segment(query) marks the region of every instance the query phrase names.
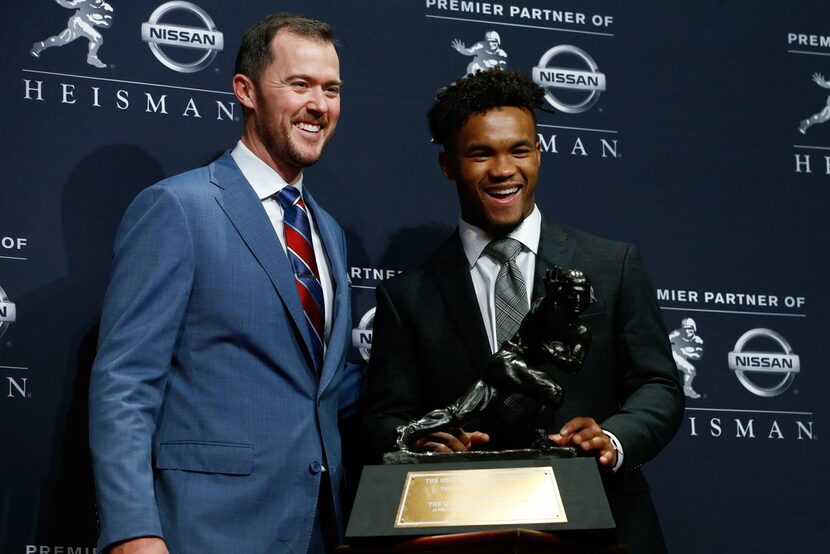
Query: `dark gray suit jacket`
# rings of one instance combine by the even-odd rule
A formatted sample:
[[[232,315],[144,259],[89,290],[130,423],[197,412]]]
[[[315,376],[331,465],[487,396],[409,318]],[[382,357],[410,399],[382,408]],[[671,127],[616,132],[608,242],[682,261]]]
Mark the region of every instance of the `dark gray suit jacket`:
[[[635,247],[553,224],[543,218],[534,285],[534,298],[543,295],[542,279],[545,269],[555,266],[581,269],[590,277],[596,299],[581,317],[592,330],[592,343],[585,365],[577,375],[570,376],[551,365],[543,367],[565,386],[565,400],[552,426],[554,432],[574,416],[590,416],[619,439],[624,449],[624,463],[617,473],[604,478],[618,529],[618,538],[636,552],[659,552],[663,548],[659,525],[648,494],[648,486],[638,468],[653,457],[672,439],[681,422],[684,400],[656,297]],[[479,377],[491,353],[460,239],[456,233],[422,266],[378,287],[365,432],[374,459],[394,448],[395,427],[454,401]],[[489,433],[493,447],[510,446],[517,433],[507,430],[496,413],[478,429]]]

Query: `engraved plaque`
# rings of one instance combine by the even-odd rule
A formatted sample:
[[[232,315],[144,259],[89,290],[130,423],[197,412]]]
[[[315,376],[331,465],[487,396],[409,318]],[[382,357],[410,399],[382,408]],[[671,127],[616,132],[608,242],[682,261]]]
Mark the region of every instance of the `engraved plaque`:
[[[567,518],[552,466],[534,467],[431,471],[411,471],[407,474],[394,526],[398,528],[546,523],[567,523]]]

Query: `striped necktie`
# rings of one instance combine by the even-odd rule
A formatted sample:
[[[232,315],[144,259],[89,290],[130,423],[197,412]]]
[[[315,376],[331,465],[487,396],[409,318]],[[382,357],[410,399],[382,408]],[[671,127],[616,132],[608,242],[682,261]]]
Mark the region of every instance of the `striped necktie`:
[[[512,338],[518,330],[524,317],[529,310],[529,306],[524,278],[516,262],[516,258],[522,249],[521,243],[515,239],[505,238],[490,242],[486,248],[485,252],[501,264],[496,280],[494,294],[494,299],[496,323],[496,346],[500,349],[504,342]],[[517,418],[523,414],[526,408],[527,399],[518,393],[513,393],[506,396],[503,401],[502,417],[509,423],[515,422]]]
[[[524,317],[529,310],[529,306],[524,278],[515,261],[522,248],[521,243],[515,239],[505,238],[490,242],[484,251],[501,264],[495,283],[494,299],[496,322],[496,344],[498,349],[507,340],[511,338],[519,328]]]
[[[309,330],[312,337],[312,357],[318,374],[322,366],[325,317],[325,306],[322,288],[319,278],[319,273],[313,247],[310,224],[305,205],[297,188],[288,184],[277,194],[277,199],[283,210],[284,222],[285,245],[295,276],[295,282],[300,298]]]

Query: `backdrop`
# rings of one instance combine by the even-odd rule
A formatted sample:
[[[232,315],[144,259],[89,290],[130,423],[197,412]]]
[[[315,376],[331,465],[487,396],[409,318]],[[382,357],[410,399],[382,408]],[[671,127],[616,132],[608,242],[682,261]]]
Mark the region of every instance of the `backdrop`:
[[[0,551],[12,553],[93,553],[96,527],[86,432],[86,393],[115,229],[128,202],[143,188],[164,177],[208,162],[239,139],[242,113],[229,88],[242,31],[271,11],[290,10],[331,21],[339,36],[344,89],[341,125],[321,162],[306,171],[305,183],[347,230],[354,297],[355,361],[369,355],[376,283],[418,264],[457,224],[455,187],[441,176],[424,117],[436,90],[477,67],[500,64],[535,74],[556,114],[539,113],[539,134],[544,153],[536,201],[550,219],[640,246],[677,348],[681,377],[693,374],[683,426],[672,444],[646,468],[671,551],[678,553],[816,551],[825,543],[830,493],[826,471],[830,378],[824,364],[828,303],[827,213],[830,179],[830,31],[830,4],[816,0],[797,2],[702,0],[695,2],[368,0],[129,2],[122,0],[77,0],[74,9],[52,0],[7,3],[2,35],[0,241]]]

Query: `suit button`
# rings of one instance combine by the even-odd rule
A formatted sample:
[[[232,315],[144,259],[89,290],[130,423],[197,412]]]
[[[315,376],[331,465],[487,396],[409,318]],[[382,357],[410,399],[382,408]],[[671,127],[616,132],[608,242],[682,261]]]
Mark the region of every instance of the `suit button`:
[[[321,471],[321,467],[322,467],[320,462],[316,460],[315,460],[311,462],[310,461],[309,467],[310,471],[315,474],[319,473]]]

